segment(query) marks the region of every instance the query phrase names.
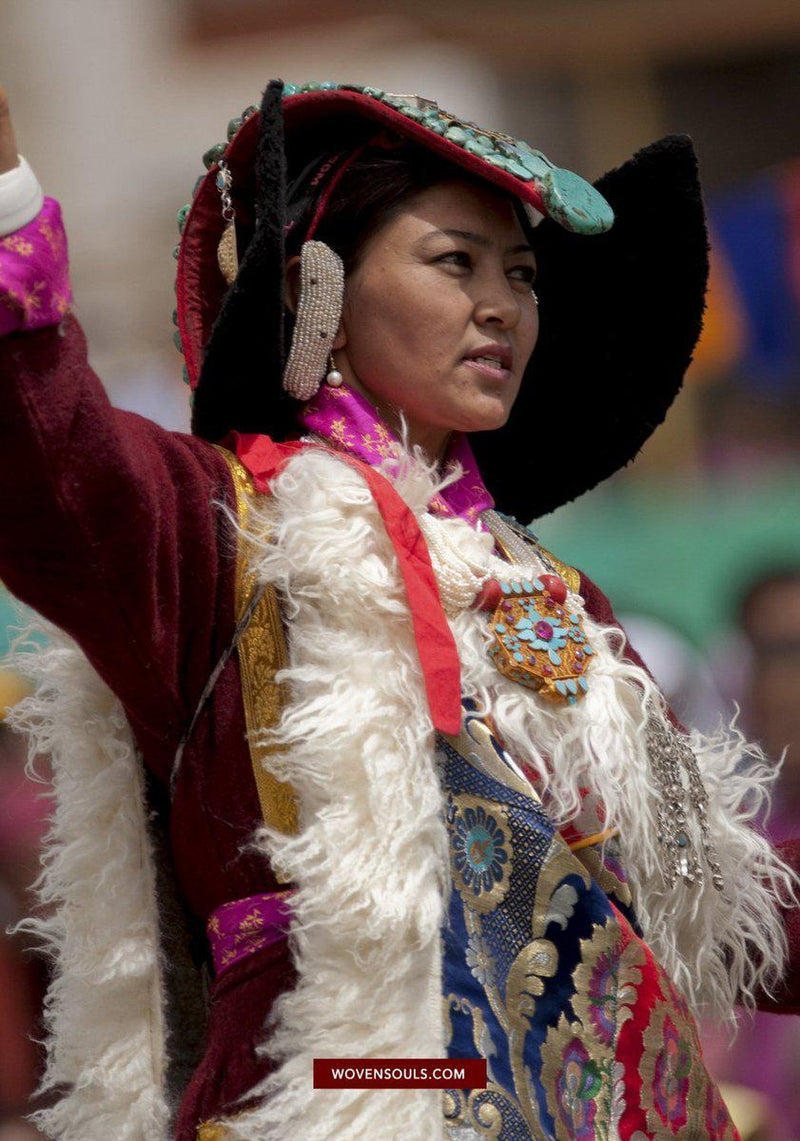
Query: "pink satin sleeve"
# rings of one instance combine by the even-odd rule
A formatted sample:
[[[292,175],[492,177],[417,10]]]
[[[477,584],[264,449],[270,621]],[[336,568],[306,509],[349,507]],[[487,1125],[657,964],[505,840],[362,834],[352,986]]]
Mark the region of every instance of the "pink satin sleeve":
[[[0,239],[0,336],[15,331],[27,331],[58,324],[67,312],[72,300],[69,278],[67,241],[59,203],[53,198],[45,197],[42,209],[34,219],[22,228]]]

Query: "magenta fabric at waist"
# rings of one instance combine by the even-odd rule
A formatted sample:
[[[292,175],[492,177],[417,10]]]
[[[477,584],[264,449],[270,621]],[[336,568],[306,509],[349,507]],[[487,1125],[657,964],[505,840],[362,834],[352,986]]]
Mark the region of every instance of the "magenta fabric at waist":
[[[283,891],[256,895],[229,902],[216,909],[207,920],[207,931],[211,949],[215,975],[219,977],[227,969],[249,955],[285,937],[293,914],[290,899],[296,889],[291,888]]]

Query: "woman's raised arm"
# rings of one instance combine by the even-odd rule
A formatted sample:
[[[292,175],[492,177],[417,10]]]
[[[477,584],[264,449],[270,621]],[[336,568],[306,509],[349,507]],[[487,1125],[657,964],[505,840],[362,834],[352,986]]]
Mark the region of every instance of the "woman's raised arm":
[[[172,752],[234,624],[230,527],[214,501],[234,501],[227,464],[214,447],[194,437],[168,432],[143,417],[114,409],[88,362],[84,336],[76,319],[68,313],[60,323],[27,331],[23,327],[0,338],[0,577],[14,594],[76,638],[96,668],[124,704],[144,750],[162,776],[168,772]],[[0,168],[12,169],[18,155],[4,94],[0,96]],[[0,237],[0,297],[2,301],[3,261],[18,255],[19,243]]]
[[[18,165],[18,151],[13,126],[11,119],[8,98],[5,89],[0,86],[0,175],[7,172]]]

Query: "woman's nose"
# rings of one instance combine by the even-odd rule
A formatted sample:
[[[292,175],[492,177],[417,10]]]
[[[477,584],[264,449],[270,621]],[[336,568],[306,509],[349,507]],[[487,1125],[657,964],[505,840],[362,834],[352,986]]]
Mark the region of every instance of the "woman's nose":
[[[505,276],[498,280],[485,283],[475,307],[475,320],[478,325],[492,324],[504,329],[513,328],[519,321],[521,311],[519,297]]]

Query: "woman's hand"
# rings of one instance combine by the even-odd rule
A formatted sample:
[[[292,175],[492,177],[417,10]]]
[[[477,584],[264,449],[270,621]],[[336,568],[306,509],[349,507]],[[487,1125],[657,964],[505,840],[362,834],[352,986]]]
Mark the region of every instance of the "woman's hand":
[[[0,87],[0,175],[16,167],[19,161],[16,141],[11,121],[7,94],[4,88]]]

